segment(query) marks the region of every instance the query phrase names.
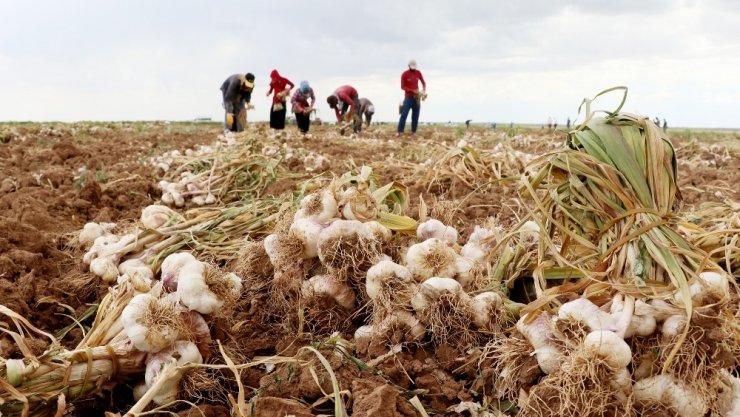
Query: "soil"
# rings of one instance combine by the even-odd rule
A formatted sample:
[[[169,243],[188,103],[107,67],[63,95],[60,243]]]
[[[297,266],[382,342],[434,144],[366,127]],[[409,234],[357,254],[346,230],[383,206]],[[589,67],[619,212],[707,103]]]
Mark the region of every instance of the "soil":
[[[212,143],[222,128],[216,124],[176,123],[111,123],[107,124],[29,124],[0,125],[0,132],[11,132],[8,143],[0,143],[0,303],[23,316],[40,329],[54,333],[73,323],[69,316],[78,317],[105,294],[108,287],[85,270],[75,236],[87,221],[114,222],[123,227],[137,220],[142,208],[158,201],[157,178],[147,159],[171,149],[186,149]],[[306,173],[300,156],[312,151],[329,157],[329,171],[337,176],[369,164],[382,183],[397,181],[408,187],[408,214],[418,219],[422,198],[434,217],[449,221],[465,236],[491,215],[504,227],[514,224],[525,211],[516,202],[516,181],[467,185],[456,178],[428,187],[435,170],[417,165],[440,153],[439,144],[454,145],[461,138],[482,149],[508,136],[504,132],[473,128],[461,135],[452,128],[424,128],[417,137],[395,138],[390,127],[373,127],[360,139],[339,136],[330,126],[314,126],[311,139],[298,139],[291,134],[284,141],[297,156],[285,161],[295,175],[270,185],[264,194],[276,196],[294,190],[296,185],[317,173]],[[491,385],[490,375],[477,376],[471,354],[449,345],[432,347],[412,345],[379,361],[371,370],[327,347],[320,349],[331,365],[352,416],[417,416],[408,399],[419,394],[429,412],[441,414],[462,401],[481,401],[479,387]],[[254,296],[249,307],[228,317],[213,318],[212,339],[225,340],[224,348],[236,363],[245,363],[257,356],[301,357],[312,362],[315,374],[293,363],[281,363],[269,370],[264,366],[244,369],[241,378],[249,394],[259,393],[249,412],[257,416],[309,416],[333,413],[333,404],[324,397],[333,391],[329,374],[313,355],[297,349],[310,344],[318,347],[321,341],[304,334],[297,338],[254,312],[261,300]],[[686,208],[703,201],[740,200],[740,151],[736,141],[714,140],[710,135],[703,142],[729,148],[730,159],[717,158],[722,152],[697,151],[689,138],[675,137],[679,162],[679,182]],[[563,142],[563,137],[534,132],[534,141],[510,140],[515,150],[539,154]],[[181,416],[222,416],[230,410],[214,403],[179,409]],[[358,360],[368,363],[389,351],[387,346],[377,344],[357,348]],[[0,357],[21,357],[21,352],[6,338],[0,338]],[[221,389],[236,393],[234,378],[224,371]],[[44,350],[47,342],[28,338],[27,343],[36,354]],[[62,342],[71,347],[83,336],[76,328]],[[713,161],[702,164],[684,162],[689,158]],[[257,129],[269,135],[263,124]],[[0,319],[0,326],[11,326]]]

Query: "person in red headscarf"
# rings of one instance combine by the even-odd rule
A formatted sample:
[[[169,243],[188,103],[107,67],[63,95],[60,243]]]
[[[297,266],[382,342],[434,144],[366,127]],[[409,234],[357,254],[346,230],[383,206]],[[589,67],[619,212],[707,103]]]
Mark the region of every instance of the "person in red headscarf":
[[[285,128],[286,110],[286,100],[289,95],[291,90],[295,85],[289,79],[282,77],[275,68],[270,74],[271,80],[269,84],[270,88],[266,95],[267,96],[273,93],[273,97],[270,115],[270,127],[274,129],[281,130]]]

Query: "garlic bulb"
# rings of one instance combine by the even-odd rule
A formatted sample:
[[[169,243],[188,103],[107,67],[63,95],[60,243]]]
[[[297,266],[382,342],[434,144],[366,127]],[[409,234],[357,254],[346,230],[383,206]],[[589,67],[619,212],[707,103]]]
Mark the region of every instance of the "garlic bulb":
[[[553,334],[550,326],[551,316],[546,313],[542,313],[530,323],[528,323],[528,315],[522,316],[516,325],[516,329],[525,337],[535,350],[534,350],[537,361],[540,368],[545,374],[550,374],[556,372],[560,367],[562,354],[559,348],[553,342]]]
[[[458,282],[450,278],[433,277],[426,280],[419,286],[417,291],[412,298],[411,303],[412,307],[418,314],[425,310],[445,292],[459,295],[464,298],[468,297]]]
[[[115,223],[97,223],[91,222],[85,224],[78,238],[79,243],[85,248],[92,246],[96,239],[102,236],[110,233],[113,228],[115,228]]]
[[[386,243],[390,241],[392,237],[392,233],[390,229],[384,226],[376,221],[369,221],[364,223],[365,228],[374,236],[378,241]]]
[[[118,273],[118,269],[115,262],[113,257],[109,256],[104,257],[99,257],[94,259],[90,264],[90,271],[97,276],[101,278],[107,282],[115,282],[119,274]]]
[[[675,412],[677,416],[684,417],[703,417],[708,412],[709,406],[699,393],[691,387],[691,381],[679,381],[674,376],[666,374],[660,374],[636,382],[633,387],[634,398],[637,403],[648,406],[652,403],[656,403],[661,404]]]
[[[309,219],[301,219],[295,220],[290,229],[291,234],[300,240],[303,245],[303,259],[308,259],[316,257],[318,254],[318,246],[319,236],[324,229],[322,225]]]
[[[187,252],[179,252],[168,255],[161,265],[161,279],[163,287],[168,290],[173,291],[177,289],[179,277],[183,269],[195,269],[202,268],[202,266],[198,260],[191,254]]]
[[[631,362],[632,354],[630,347],[624,340],[614,332],[602,330],[598,330],[589,333],[585,338],[583,343],[585,348],[590,350],[597,356],[605,360],[610,367],[615,368],[625,368]]]
[[[115,235],[111,234],[105,234],[95,238],[94,242],[90,248],[83,257],[83,262],[88,265],[96,258],[102,254],[109,252],[111,248],[115,248],[117,246],[115,244],[119,241],[119,237]]]
[[[405,329],[406,340],[411,341],[419,341],[423,339],[426,334],[426,328],[423,323],[414,316],[411,312],[403,310],[393,311],[388,317],[386,317],[380,325],[382,331],[386,331],[401,327],[401,328]]]
[[[353,309],[355,305],[356,297],[354,292],[350,286],[333,278],[331,275],[323,274],[325,275],[317,275],[303,282],[302,287],[302,293],[304,297],[309,298],[313,296],[326,296],[334,299],[337,304],[343,308],[349,310]]]
[[[390,282],[402,282],[410,284],[414,281],[408,269],[389,260],[382,260],[367,271],[366,282],[366,290],[370,299],[376,299]]]
[[[441,221],[434,219],[430,219],[418,225],[417,230],[417,235],[420,239],[425,240],[433,238],[439,239],[447,242],[453,244],[457,242],[459,235],[457,231],[454,227],[444,225]]]
[[[156,298],[149,293],[135,295],[122,312],[121,319],[126,333],[135,348],[143,352],[157,352],[170,346],[177,340],[180,327],[179,314],[176,310],[175,305],[168,300]]]
[[[592,331],[602,330],[617,331],[617,324],[615,318],[610,314],[601,310],[589,300],[584,298],[580,298],[563,304],[558,311],[558,318],[562,320],[572,320],[586,325]]]
[[[455,262],[457,258],[456,252],[440,239],[433,238],[410,246],[406,255],[406,264],[409,270],[417,281],[423,281],[428,278],[436,276],[449,278],[454,276],[456,269]]]
[[[471,303],[473,311],[473,320],[475,325],[479,328],[487,328],[497,315],[502,314],[501,311],[503,303],[501,296],[497,293],[488,291],[481,293],[471,299]]]
[[[142,259],[138,258],[133,258],[135,259],[130,259],[123,262],[118,265],[118,271],[120,275],[126,274],[131,277],[135,276],[147,282],[151,282],[154,278],[154,274],[150,266],[143,261]]]
[[[294,216],[294,220],[303,219],[307,219],[319,223],[323,223],[337,217],[338,213],[337,209],[338,205],[333,193],[330,189],[322,189],[324,190],[307,195],[301,200],[299,209]]]
[[[194,343],[187,341],[177,341],[171,348],[151,356],[147,360],[145,375],[145,382],[148,387],[152,387],[158,381],[160,376],[173,366],[178,366],[190,363],[199,364],[203,363],[203,359],[197,347]],[[159,388],[158,392],[153,398],[153,402],[159,405],[169,404],[177,399],[179,384],[182,377],[182,372],[177,372],[171,375]]]
[[[356,187],[352,187],[344,191],[339,202],[338,206],[344,219],[349,220],[371,220],[377,217],[378,207],[376,201],[370,192],[367,186],[362,183]]]
[[[170,220],[178,217],[177,213],[168,207],[163,205],[149,205],[142,210],[140,220],[144,227],[151,229],[157,229],[167,224]]]
[[[181,302],[190,310],[194,310],[204,314],[209,314],[221,306],[222,302],[216,295],[209,291],[204,279],[205,267],[201,264],[196,264],[183,269],[179,275],[177,285],[177,294]]]

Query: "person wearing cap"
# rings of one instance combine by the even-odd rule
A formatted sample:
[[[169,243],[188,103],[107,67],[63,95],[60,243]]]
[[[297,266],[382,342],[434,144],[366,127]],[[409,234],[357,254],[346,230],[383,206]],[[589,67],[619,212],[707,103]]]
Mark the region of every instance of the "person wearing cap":
[[[270,75],[270,88],[265,96],[273,95],[270,117],[270,126],[272,129],[281,130],[285,128],[286,108],[286,102],[287,98],[290,94],[290,90],[295,86],[290,80],[281,76],[277,70],[273,69]]]
[[[223,106],[225,110],[225,130],[235,132],[239,132],[243,131],[246,124],[246,108],[254,108],[250,103],[254,84],[255,76],[251,73],[245,74],[234,74],[227,78],[222,84],[220,88],[222,92],[223,102]]]
[[[366,126],[370,126],[372,118],[375,112],[375,108],[373,104],[369,99],[365,98],[359,98],[360,108],[360,115],[365,117]]]
[[[315,104],[315,97],[314,92],[307,81],[301,81],[299,87],[293,95],[291,99],[292,110],[295,115],[298,127],[301,133],[307,134],[310,126],[310,115]]]
[[[406,121],[409,111],[412,111],[412,117],[411,128],[412,134],[415,134],[417,129],[420,110],[420,100],[425,94],[426,84],[421,71],[418,70],[416,61],[412,59],[408,64],[408,70],[404,71],[401,76],[401,87],[404,92],[404,99],[402,107],[396,135],[398,137],[404,132]],[[419,81],[423,85],[423,90],[419,91]]]
[[[343,119],[348,122],[353,119],[353,129],[354,133],[359,133],[361,130],[361,126],[362,122],[360,112],[360,103],[357,91],[353,86],[345,85],[336,89],[334,93],[327,97],[327,102],[332,109],[334,109],[337,120],[337,123],[341,124]]]

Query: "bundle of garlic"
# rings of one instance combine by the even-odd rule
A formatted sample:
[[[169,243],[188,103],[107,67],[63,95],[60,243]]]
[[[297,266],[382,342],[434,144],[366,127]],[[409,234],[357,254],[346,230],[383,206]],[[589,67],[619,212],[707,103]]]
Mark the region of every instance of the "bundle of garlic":
[[[618,414],[629,414],[635,412],[669,412],[679,416],[703,416],[711,410],[732,409],[732,400],[728,400],[725,393],[733,381],[726,376],[740,364],[740,353],[734,307],[738,296],[735,289],[730,288],[727,273],[711,271],[701,273],[690,286],[691,301],[687,301],[682,291],[676,291],[668,301],[644,299],[616,292],[611,300],[600,306],[586,298],[577,298],[560,306],[555,314],[530,312],[522,317],[511,335],[489,342],[480,365],[492,368],[496,398],[517,401],[523,415],[541,415],[546,412],[564,416]],[[690,321],[686,316],[687,303],[691,305],[693,313]],[[536,359],[537,367],[533,369],[532,356]]]
[[[205,211],[196,209],[188,211],[182,215],[165,206],[151,205],[143,209],[140,221],[142,228],[134,228],[128,233],[119,236],[109,232],[112,226],[105,224],[101,225],[89,224],[80,232],[80,242],[89,245],[83,259],[93,273],[108,282],[113,282],[120,276],[126,274],[126,267],[150,268],[150,276],[160,266],[162,255],[183,247],[212,255],[217,259],[227,260],[236,257],[235,249],[244,237],[257,233],[270,226],[276,217],[283,201],[266,198],[236,207],[227,207]]]
[[[199,365],[211,355],[210,319],[228,314],[224,311],[241,296],[242,280],[233,274],[222,273],[210,265],[197,260],[190,253],[182,252],[169,255],[163,263],[161,281],[136,281],[125,273],[101,303],[92,328],[74,350],[69,351],[61,347],[54,337],[34,327],[20,316],[2,306],[0,312],[17,326],[18,332],[7,331],[17,342],[26,355],[24,359],[0,359],[0,382],[9,384],[0,394],[0,409],[4,414],[38,412],[45,409],[61,407],[56,413],[62,413],[66,402],[92,395],[117,383],[142,381],[135,390],[135,397],[141,400],[133,408],[141,410],[151,401],[158,405],[170,404],[177,399],[180,390],[179,383],[186,368]],[[36,334],[48,339],[52,346],[42,355],[35,357],[25,345],[23,335]]]
[[[366,272],[388,251],[392,234],[391,229],[406,230],[415,228],[415,222],[407,217],[391,213],[390,202],[395,201],[401,205],[405,198],[402,187],[393,183],[383,187],[376,187],[369,168],[363,168],[359,176],[348,174],[333,180],[329,185],[303,197],[290,225],[264,239],[259,257],[251,256],[242,265],[242,270],[256,269],[247,265],[270,264],[269,296],[272,315],[297,323],[296,315],[300,309],[304,324],[319,334],[340,330],[340,322],[348,317],[356,307],[364,305],[368,298],[365,283]],[[257,281],[250,278],[251,273],[246,273],[248,282]]]
[[[186,151],[184,156],[177,151],[172,151],[150,161],[160,169],[162,179],[158,184],[162,194],[161,199],[164,204],[182,207],[188,201],[197,206],[212,205],[218,201],[227,203],[240,200],[247,196],[259,196],[262,191],[281,175],[283,171],[281,155],[269,155],[262,151],[262,146],[254,137],[246,141],[239,141],[232,135],[220,135],[216,146],[202,146],[194,150]]]

